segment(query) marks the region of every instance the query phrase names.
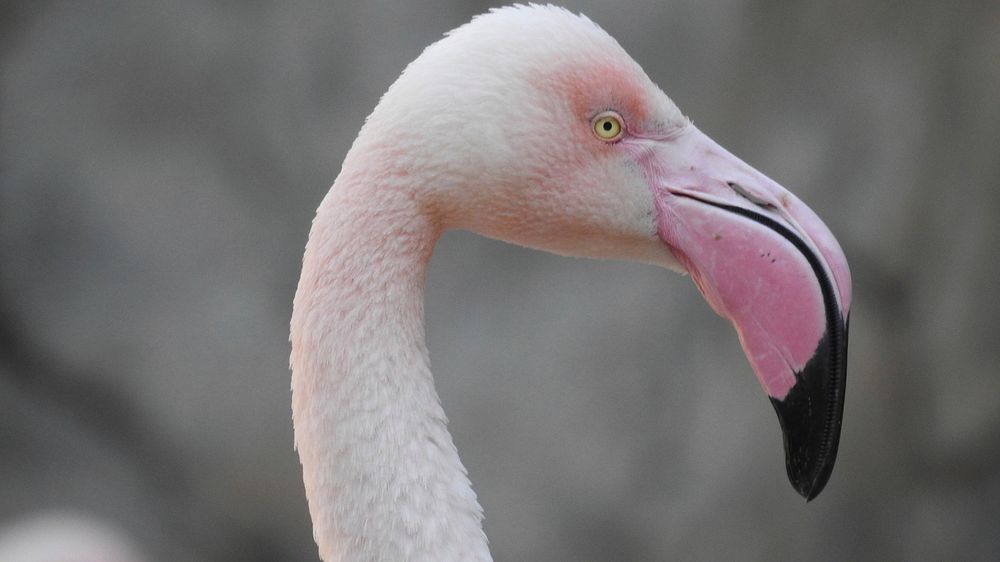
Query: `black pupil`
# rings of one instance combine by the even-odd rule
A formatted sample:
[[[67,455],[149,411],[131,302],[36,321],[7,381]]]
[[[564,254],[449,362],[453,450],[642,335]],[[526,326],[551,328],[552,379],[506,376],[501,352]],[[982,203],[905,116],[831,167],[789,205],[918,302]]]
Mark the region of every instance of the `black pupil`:
[[[608,132],[612,130],[613,126],[611,122],[609,121],[605,121],[603,125],[603,129]]]

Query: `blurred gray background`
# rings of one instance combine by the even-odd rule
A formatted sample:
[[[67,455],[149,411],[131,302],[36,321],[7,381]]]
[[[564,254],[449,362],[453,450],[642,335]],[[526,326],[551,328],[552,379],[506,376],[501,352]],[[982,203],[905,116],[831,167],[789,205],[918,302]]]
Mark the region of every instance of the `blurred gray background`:
[[[456,441],[487,514],[486,527],[497,560],[996,559],[1000,554],[1000,258],[1000,5],[996,1],[917,3],[669,0],[660,2],[566,2],[610,31],[704,132],[798,194],[822,216],[844,246],[855,277],[848,391],[840,459],[826,492],[807,506],[786,482],[779,428],[730,327],[707,308],[689,279],[647,266],[563,259],[460,233],[446,234],[434,257],[428,286],[428,340],[440,392]],[[0,3],[0,527],[40,513],[69,510],[119,529],[154,561],[316,561],[290,422],[287,331],[291,304],[310,221],[364,118],[405,65],[428,44],[493,4],[482,2],[199,1],[65,2],[35,1]]]

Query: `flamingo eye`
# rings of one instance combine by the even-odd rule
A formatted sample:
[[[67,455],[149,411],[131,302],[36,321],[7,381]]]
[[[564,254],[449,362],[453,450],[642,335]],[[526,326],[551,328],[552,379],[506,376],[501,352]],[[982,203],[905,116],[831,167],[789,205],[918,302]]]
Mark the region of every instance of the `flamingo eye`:
[[[623,130],[622,118],[615,112],[610,111],[599,114],[592,121],[593,130],[595,135],[602,140],[607,141],[616,141],[621,137]]]

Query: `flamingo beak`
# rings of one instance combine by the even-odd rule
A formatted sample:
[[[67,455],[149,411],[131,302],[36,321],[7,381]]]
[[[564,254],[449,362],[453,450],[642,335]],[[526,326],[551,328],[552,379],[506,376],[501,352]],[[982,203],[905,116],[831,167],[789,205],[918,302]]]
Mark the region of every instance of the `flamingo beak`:
[[[721,147],[693,126],[678,135],[660,142],[643,163],[651,178],[657,212],[657,232],[688,272],[712,308],[734,325],[744,352],[777,413],[783,433],[787,473],[794,488],[809,502],[822,491],[832,472],[838,449],[845,393],[848,323],[851,295],[850,273],[841,248],[824,223],[795,196]]]

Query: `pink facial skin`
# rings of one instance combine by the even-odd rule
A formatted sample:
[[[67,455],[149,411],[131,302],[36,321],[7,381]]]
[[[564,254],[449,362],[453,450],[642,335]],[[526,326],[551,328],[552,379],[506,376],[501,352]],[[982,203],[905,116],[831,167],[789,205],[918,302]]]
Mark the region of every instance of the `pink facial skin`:
[[[831,281],[840,316],[847,318],[851,297],[850,275],[846,260],[836,240],[819,218],[791,193],[725,150],[692,125],[668,138],[644,139],[638,136],[626,140],[629,149],[646,172],[656,204],[658,234],[693,277],[694,282],[715,311],[732,322],[739,335],[740,342],[764,390],[771,397],[782,400],[796,382],[795,376],[815,354],[828,320],[819,278],[807,255],[817,256],[815,262]],[[735,206],[772,220],[802,242],[799,247],[774,228],[732,210]]]

